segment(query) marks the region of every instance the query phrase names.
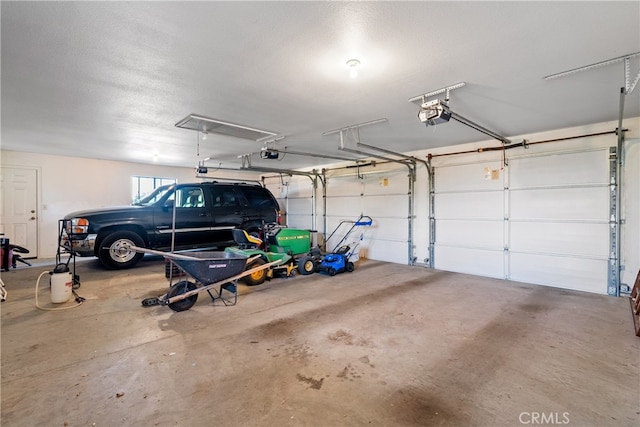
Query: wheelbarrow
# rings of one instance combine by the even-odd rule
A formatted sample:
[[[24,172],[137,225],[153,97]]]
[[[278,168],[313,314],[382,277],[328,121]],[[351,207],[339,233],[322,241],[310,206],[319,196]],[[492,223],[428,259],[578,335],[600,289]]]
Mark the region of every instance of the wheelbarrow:
[[[237,281],[242,278],[278,264],[279,261],[263,264],[245,271],[245,266],[255,261],[256,257],[248,257],[233,253],[218,251],[187,252],[190,255],[175,253],[170,253],[130,246],[133,251],[163,256],[170,260],[195,281],[183,280],[171,286],[166,294],[159,297],[149,298],[142,301],[142,306],[165,305],[177,312],[188,310],[197,302],[198,293],[206,291],[213,300],[217,298],[222,300],[225,305],[234,305],[237,301]],[[233,300],[223,297],[223,290],[233,294]]]

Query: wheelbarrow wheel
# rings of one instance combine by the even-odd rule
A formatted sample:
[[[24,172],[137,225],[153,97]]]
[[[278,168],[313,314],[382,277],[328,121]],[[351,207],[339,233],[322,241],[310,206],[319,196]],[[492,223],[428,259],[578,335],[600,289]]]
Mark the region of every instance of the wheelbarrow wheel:
[[[301,258],[298,263],[298,270],[301,275],[307,275],[311,274],[315,272],[315,264],[314,260],[312,256],[306,256],[302,258]]]
[[[166,296],[167,299],[173,298],[173,297],[184,294],[190,291],[197,289],[197,287],[195,283],[188,281],[182,281],[173,285],[169,290]],[[167,305],[174,311],[179,312],[189,310],[196,302],[199,294],[194,294],[190,296],[181,300],[170,303]]]
[[[266,279],[267,273],[266,268],[255,272],[242,278],[242,280],[245,284],[249,286],[253,286],[262,284]],[[256,259],[256,260],[246,267],[245,271],[261,266],[265,264],[264,260],[260,258]]]

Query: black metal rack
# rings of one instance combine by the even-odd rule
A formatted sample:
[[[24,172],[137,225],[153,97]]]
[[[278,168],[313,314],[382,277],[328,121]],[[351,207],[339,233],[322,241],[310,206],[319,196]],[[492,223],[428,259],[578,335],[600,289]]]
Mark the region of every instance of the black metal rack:
[[[59,272],[69,271],[69,266],[71,263],[71,269],[73,280],[73,289],[78,289],[80,286],[80,280],[79,275],[76,274],[76,255],[73,249],[73,241],[66,233],[66,227],[68,220],[62,219],[58,221],[58,244],[56,254],[56,263],[54,271]],[[67,256],[66,261],[63,261],[63,257]]]

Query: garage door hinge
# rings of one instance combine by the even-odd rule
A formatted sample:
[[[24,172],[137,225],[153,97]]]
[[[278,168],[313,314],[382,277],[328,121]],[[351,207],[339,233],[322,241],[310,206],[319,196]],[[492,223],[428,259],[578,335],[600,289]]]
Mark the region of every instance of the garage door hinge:
[[[504,246],[503,250],[504,252],[508,252],[509,251],[509,247],[508,246]]]

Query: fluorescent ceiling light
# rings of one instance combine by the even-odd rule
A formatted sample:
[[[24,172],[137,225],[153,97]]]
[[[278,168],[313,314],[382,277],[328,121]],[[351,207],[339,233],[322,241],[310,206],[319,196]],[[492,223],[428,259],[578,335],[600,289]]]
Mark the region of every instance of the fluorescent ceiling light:
[[[257,141],[264,138],[276,136],[278,133],[257,129],[242,125],[222,121],[193,114],[191,114],[174,125],[177,127],[198,131],[204,134],[213,133]]]

